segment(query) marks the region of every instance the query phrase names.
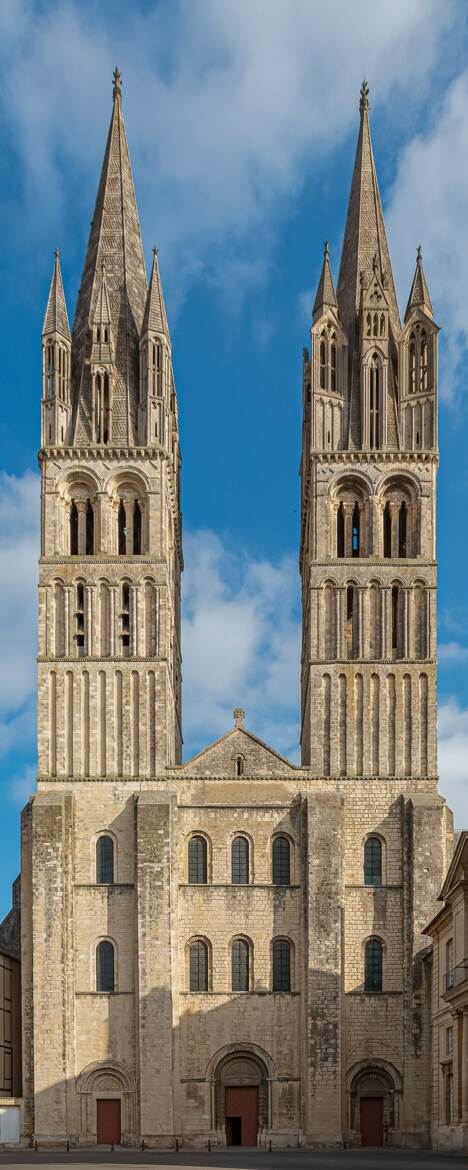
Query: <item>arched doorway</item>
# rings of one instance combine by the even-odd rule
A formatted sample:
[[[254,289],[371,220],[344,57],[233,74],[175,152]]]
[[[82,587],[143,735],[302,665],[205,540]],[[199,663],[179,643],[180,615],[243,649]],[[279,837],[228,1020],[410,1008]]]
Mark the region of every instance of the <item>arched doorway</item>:
[[[136,1096],[134,1078],[131,1072],[118,1062],[117,1061],[97,1062],[86,1067],[77,1078],[77,1091],[80,1102],[80,1126],[79,1141],[91,1144],[133,1144],[136,1138]]]
[[[359,1134],[361,1146],[376,1147],[386,1145],[388,1129],[393,1129],[397,1123],[396,1093],[394,1080],[390,1072],[383,1067],[367,1066],[359,1070],[351,1081],[351,1128]]]
[[[248,1051],[234,1051],[223,1057],[216,1068],[215,1079],[215,1097],[216,1127],[220,1133],[224,1135],[227,1145],[255,1146],[261,1141],[261,1133],[269,1127],[269,1080],[266,1066],[258,1054]]]

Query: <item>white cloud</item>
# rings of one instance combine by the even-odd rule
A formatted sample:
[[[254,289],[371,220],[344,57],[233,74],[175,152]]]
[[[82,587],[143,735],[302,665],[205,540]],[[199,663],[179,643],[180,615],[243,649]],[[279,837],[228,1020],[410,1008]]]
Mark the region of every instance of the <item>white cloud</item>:
[[[31,711],[35,685],[35,659],[37,651],[36,621],[37,615],[37,562],[39,550],[39,478],[30,471],[18,478],[0,472],[0,643],[2,647],[2,669],[0,673],[0,751],[5,751],[31,727],[32,716]]]
[[[439,740],[438,749],[439,760],[440,790],[454,813],[456,829],[460,830],[468,827],[468,709],[462,707],[454,697],[440,704],[438,719]]]
[[[37,770],[34,765],[27,765],[9,781],[9,795],[12,800],[23,806],[31,794],[36,790]]]
[[[468,219],[466,213],[466,194],[468,187],[468,71],[464,71],[449,87],[440,108],[435,107],[429,129],[408,143],[400,158],[386,215],[396,279],[402,294],[401,303],[405,307],[415,264],[415,244],[422,243],[425,267],[436,320],[443,327],[446,349],[443,377],[440,388],[443,397],[450,399],[453,395],[457,371],[465,364],[468,341],[468,307],[466,273],[466,258],[468,251]]]
[[[305,181],[311,168],[356,125],[358,88],[365,71],[371,83],[373,103],[392,102],[392,109],[417,105],[432,84],[445,33],[451,29],[460,4],[455,0],[396,0],[390,5],[330,0],[325,11],[319,0],[295,0],[293,19],[289,0],[203,0],[199,3],[159,5],[145,12],[122,4],[110,38],[106,6],[85,6],[65,0],[39,6],[28,0],[8,1],[1,9],[0,69],[11,139],[17,149],[24,178],[22,203],[15,186],[13,214],[20,217],[25,245],[25,202],[32,212],[28,230],[44,240],[44,223],[70,233],[70,247],[83,247],[76,235],[77,200],[82,221],[94,198],[110,101],[110,75],[116,58],[124,75],[124,101],[144,228],[150,243],[156,235],[176,298],[195,272],[221,283],[227,270],[242,283],[261,278],[276,214]]]
[[[242,551],[235,554],[224,546],[216,534],[205,530],[185,539],[186,567],[184,579],[185,617],[183,631],[184,705],[184,723],[186,738],[194,751],[232,726],[232,709],[242,705],[247,711],[246,725],[281,751],[297,759],[299,703],[299,658],[300,628],[297,613],[298,578],[296,561],[285,557],[275,564],[267,560],[256,560]]]
[[[452,641],[448,643],[443,643],[438,646],[438,658],[440,662],[451,663],[462,663],[468,661],[468,647],[456,641]]]

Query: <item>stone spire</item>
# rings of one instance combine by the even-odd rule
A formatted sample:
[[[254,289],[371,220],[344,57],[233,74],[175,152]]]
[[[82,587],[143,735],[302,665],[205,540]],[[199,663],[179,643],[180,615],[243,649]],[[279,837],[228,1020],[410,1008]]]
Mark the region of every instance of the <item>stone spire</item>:
[[[325,241],[323,265],[313,308],[313,320],[327,307],[337,308],[337,303],[330,266],[328,241]]]
[[[337,296],[340,318],[351,348],[354,340],[356,317],[359,309],[362,283],[368,284],[373,272],[373,262],[376,255],[379,272],[386,289],[391,327],[395,338],[400,329],[400,320],[393,278],[369,127],[369,87],[363,80],[360,98],[360,128],[349,200],[337,290]]]
[[[74,320],[72,340],[72,377],[75,419],[75,442],[84,445],[91,440],[91,379],[89,365],[91,338],[91,325],[95,317],[96,304],[102,288],[102,265],[105,264],[107,291],[115,349],[112,383],[112,428],[111,443],[124,444],[136,443],[139,372],[138,347],[147,291],[145,267],[133,180],[121,104],[121,76],[116,68],[114,73],[113,108],[104,159]]]
[[[60,253],[56,249],[54,267],[42,332],[44,336],[55,333],[60,335],[69,342],[71,341],[67,310],[60,266]]]
[[[142,336],[149,331],[158,334],[164,334],[170,342],[170,337],[158,261],[158,249],[153,247],[153,262],[141,332]]]
[[[422,260],[422,251],[419,245],[417,252],[416,268],[406,309],[405,316],[405,323],[406,323],[413,309],[418,308],[425,312],[428,316],[432,317],[433,313],[432,306],[424,271]]]

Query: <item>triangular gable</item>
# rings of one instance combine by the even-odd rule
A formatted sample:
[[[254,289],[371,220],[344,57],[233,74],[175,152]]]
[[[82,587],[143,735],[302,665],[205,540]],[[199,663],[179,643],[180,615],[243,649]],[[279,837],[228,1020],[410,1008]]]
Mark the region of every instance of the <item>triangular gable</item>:
[[[240,782],[245,778],[290,776],[296,770],[296,766],[242,727],[237,726],[193,757],[182,768],[183,774],[221,778],[238,778]],[[238,758],[241,762],[241,772],[238,776],[237,763]]]
[[[446,900],[449,894],[458,883],[459,881],[468,880],[468,831],[463,831],[460,836],[440,894],[440,900]]]

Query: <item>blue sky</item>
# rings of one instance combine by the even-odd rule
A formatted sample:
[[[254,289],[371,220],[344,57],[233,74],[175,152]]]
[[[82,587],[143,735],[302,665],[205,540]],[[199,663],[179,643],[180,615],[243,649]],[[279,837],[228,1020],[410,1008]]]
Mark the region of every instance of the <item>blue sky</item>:
[[[403,310],[414,269],[416,246],[421,243],[436,318],[441,327],[439,525],[439,696],[441,789],[456,811],[458,827],[468,824],[468,622],[465,493],[468,426],[465,370],[468,344],[468,122],[467,15],[464,0],[393,0],[393,4],[330,0],[326,9],[314,0],[166,0],[156,3],[3,0],[0,10],[0,204],[2,223],[0,299],[3,344],[0,488],[0,629],[4,658],[0,682],[0,917],[9,905],[9,884],[17,872],[19,810],[34,786],[36,603],[38,508],[36,458],[39,437],[40,337],[55,247],[59,247],[69,312],[73,312],[111,111],[113,65],[123,73],[124,110],[147,260],[157,242],[171,326],[182,435],[185,550],[184,719],[187,756],[230,726],[233,706],[245,706],[248,727],[293,758],[298,758],[299,594],[297,568],[302,348],[306,343],[325,237],[329,239],[336,277],[357,133],[359,88],[365,74],[370,86],[372,134],[400,303]]]

